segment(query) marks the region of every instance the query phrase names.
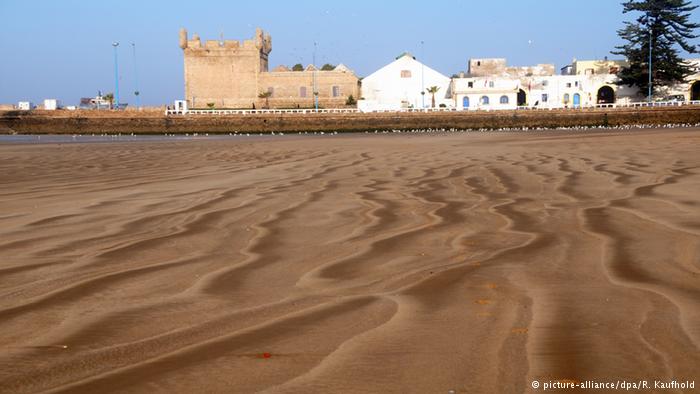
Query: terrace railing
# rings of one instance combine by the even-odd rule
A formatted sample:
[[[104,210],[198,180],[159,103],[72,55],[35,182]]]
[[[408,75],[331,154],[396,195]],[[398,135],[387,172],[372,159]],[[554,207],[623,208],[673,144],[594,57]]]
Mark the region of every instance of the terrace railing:
[[[309,114],[320,113],[324,114],[357,113],[361,112],[368,113],[398,113],[461,112],[466,110],[459,108],[409,108],[397,110],[383,110],[361,111],[356,108],[333,108],[329,109],[219,109],[191,109],[186,111],[173,109],[166,109],[165,115],[240,115],[273,114]],[[482,106],[467,111],[490,111],[511,110],[515,109],[520,110],[532,110],[536,111],[549,110],[579,110],[601,108],[631,108],[654,107],[667,107],[700,106],[700,100],[692,101],[673,101],[619,103],[599,104],[584,106],[547,105],[529,106],[518,106],[514,108],[501,108]]]

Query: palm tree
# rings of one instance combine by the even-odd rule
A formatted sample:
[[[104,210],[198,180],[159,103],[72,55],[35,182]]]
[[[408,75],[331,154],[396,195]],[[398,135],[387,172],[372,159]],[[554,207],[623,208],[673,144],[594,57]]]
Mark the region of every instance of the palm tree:
[[[258,98],[264,98],[265,100],[265,107],[269,109],[269,97],[273,96],[271,91],[266,91],[264,92],[259,93]]]
[[[432,86],[425,90],[432,95],[432,108],[435,108],[435,95],[439,90],[440,88],[437,86]]]
[[[114,97],[113,93],[106,93],[102,98],[110,103],[110,107],[113,108],[114,108]]]

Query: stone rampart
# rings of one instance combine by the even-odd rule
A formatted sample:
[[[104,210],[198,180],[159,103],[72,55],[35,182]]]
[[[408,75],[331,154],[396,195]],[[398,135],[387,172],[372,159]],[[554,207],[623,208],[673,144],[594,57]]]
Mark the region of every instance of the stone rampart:
[[[331,131],[348,132],[403,129],[451,129],[550,128],[584,126],[610,126],[646,124],[650,125],[700,123],[700,107],[687,106],[668,108],[609,109],[533,111],[489,111],[414,113],[380,113],[296,114],[292,113],[274,114],[263,113],[240,115],[210,116],[204,115],[170,116],[154,113],[127,114],[122,112],[92,111],[0,111],[0,133],[72,134],[99,133],[141,133],[145,134],[182,133],[282,132],[305,131]]]

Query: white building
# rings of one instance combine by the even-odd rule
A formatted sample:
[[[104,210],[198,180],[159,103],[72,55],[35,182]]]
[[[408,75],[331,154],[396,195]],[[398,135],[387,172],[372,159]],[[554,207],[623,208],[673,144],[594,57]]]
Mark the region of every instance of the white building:
[[[361,96],[357,106],[361,111],[366,112],[381,110],[398,110],[412,108],[428,108],[432,106],[432,95],[426,90],[436,85],[439,89],[435,95],[435,107],[453,107],[454,103],[450,89],[450,78],[417,61],[410,53],[404,53],[391,63],[385,66],[363,79],[361,83]]]
[[[454,78],[452,81],[452,91],[455,102],[455,108],[465,110],[472,110],[479,109],[483,110],[500,109],[515,109],[517,106],[517,94],[519,87],[519,82],[517,79],[504,77],[470,77],[466,78]]]
[[[173,110],[181,114],[186,114],[188,111],[188,105],[186,100],[175,100],[174,103]]]
[[[34,108],[35,108],[35,104],[29,101],[21,101],[19,102],[18,103],[18,109],[21,110],[30,110]]]
[[[90,98],[91,97],[86,98],[84,97],[80,99],[79,109],[83,109],[98,109],[96,110],[105,109],[110,109],[112,104],[110,100],[105,99],[99,91],[96,97]]]
[[[546,64],[528,67],[507,67],[505,59],[469,59],[469,74],[452,80],[452,94],[456,108],[473,110],[512,109],[519,107],[550,108],[572,108],[592,106],[602,104],[624,104],[639,100],[637,88],[617,85],[616,71],[625,63],[621,61],[577,61],[564,68],[565,75],[555,75],[554,66]]]
[[[659,88],[656,95],[662,100],[669,100],[667,99],[678,100],[682,95],[684,101],[700,101],[700,59],[687,59],[686,62],[688,62],[691,67],[695,69],[695,72],[686,78],[686,83],[675,84],[675,85],[668,87],[663,87]]]
[[[56,110],[61,108],[61,104],[59,100],[55,99],[45,99],[44,102],[43,109],[46,110]]]
[[[602,74],[598,75],[558,75],[543,77],[522,78],[520,89],[522,89],[521,96],[525,98],[524,105],[533,107],[546,108],[557,108],[566,107],[573,108],[591,106],[599,104],[625,104],[634,101],[639,89],[616,85],[617,77],[613,74]]]

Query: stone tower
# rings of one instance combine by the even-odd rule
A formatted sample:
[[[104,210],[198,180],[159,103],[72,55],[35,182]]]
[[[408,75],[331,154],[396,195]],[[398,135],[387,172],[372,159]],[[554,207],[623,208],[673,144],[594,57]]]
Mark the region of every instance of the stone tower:
[[[262,29],[257,28],[253,39],[240,42],[236,40],[208,40],[203,45],[197,33],[189,40],[186,29],[181,29],[179,35],[179,44],[184,54],[185,97],[191,108],[205,108],[209,103],[213,103],[218,108],[249,108],[263,88],[259,85],[260,74],[268,72],[268,57],[272,47],[270,35],[265,33]]]

